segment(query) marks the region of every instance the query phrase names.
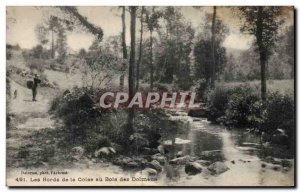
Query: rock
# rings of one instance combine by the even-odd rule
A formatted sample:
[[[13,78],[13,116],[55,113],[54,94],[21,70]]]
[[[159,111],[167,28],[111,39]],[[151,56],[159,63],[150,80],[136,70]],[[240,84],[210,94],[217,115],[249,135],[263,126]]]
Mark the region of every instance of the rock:
[[[235,161],[233,160],[230,162],[233,164],[235,164]]]
[[[196,159],[197,158],[193,157],[187,155],[187,156],[180,157],[170,160],[171,165],[172,164],[185,165],[186,163],[195,161]]]
[[[213,162],[206,160],[197,160],[194,162],[198,163],[203,166],[208,166]]]
[[[175,144],[179,145],[191,143],[191,140],[186,140],[179,138],[175,138]]]
[[[224,164],[226,163],[220,162],[216,162],[212,164],[208,167],[208,170],[210,170],[212,175],[218,175],[223,173],[227,171],[228,170],[230,169]]]
[[[124,165],[124,167],[129,168],[138,168],[139,166],[140,165],[136,162],[133,161],[129,162],[128,163]]]
[[[130,162],[134,160],[130,159],[132,158],[126,157],[121,156],[113,160],[113,164],[116,165],[120,166],[124,166]]]
[[[144,168],[146,164],[147,161],[145,159],[141,158],[133,158],[135,159],[128,157],[120,156],[120,157],[113,159],[112,163],[115,165],[121,166],[123,168],[127,169],[127,168],[131,169],[138,168]]]
[[[172,145],[172,140],[167,140],[162,143],[167,146],[168,145]]]
[[[199,163],[193,162],[186,164],[185,168],[185,172],[190,175],[195,175],[202,172],[202,167]]]
[[[111,156],[111,155],[116,153],[115,149],[111,147],[103,147],[101,148],[94,153],[95,157],[104,157]]]
[[[281,166],[279,165],[273,165],[272,168],[274,171],[278,171],[281,170]]]
[[[157,160],[159,163],[164,164],[166,159],[164,156],[159,153],[153,155],[150,157],[154,160]]]
[[[165,151],[163,145],[159,145],[157,148],[160,154],[165,154]]]
[[[79,147],[73,147],[71,150],[71,157],[76,160],[79,161],[82,156],[83,156],[84,152],[85,151],[83,147],[77,146]]]
[[[156,169],[154,170],[161,171],[162,170],[162,166],[160,164],[157,160],[152,160],[149,164],[149,168]]]
[[[157,175],[157,171],[155,169],[149,168],[147,168],[142,171],[142,172],[150,176],[156,176]]]
[[[204,108],[193,108],[195,109],[190,109],[188,113],[188,116],[195,117],[206,118],[207,116],[207,110]]]
[[[200,157],[202,158],[200,159],[215,161],[219,161],[223,159],[223,155],[221,151],[222,150],[212,150],[210,151],[202,151]]]
[[[183,157],[183,152],[182,151],[178,151],[176,155],[176,157]]]

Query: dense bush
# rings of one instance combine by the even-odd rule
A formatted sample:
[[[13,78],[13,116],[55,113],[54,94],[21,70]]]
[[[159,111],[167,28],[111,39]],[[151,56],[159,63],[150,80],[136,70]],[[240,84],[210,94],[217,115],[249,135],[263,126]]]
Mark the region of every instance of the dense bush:
[[[207,100],[209,112],[208,117],[208,119],[218,123],[223,123],[223,120],[225,116],[228,102],[229,102],[230,90],[226,89],[223,89],[218,87],[214,90],[209,91],[207,95]]]
[[[259,91],[255,88],[247,86],[241,86],[243,87],[227,88],[217,88],[209,92],[207,99],[209,114],[209,119],[214,122],[224,124],[232,127],[243,128],[253,128],[262,132],[264,132],[271,136],[279,129],[283,130],[291,141],[290,144],[293,144],[295,124],[294,118],[294,99],[288,95],[283,95],[277,92],[268,94],[267,100],[264,104],[260,98]]]
[[[263,121],[264,115],[263,116],[264,111],[262,102],[259,95],[256,90],[247,86],[243,87],[238,87],[231,90],[229,97],[228,102],[225,113],[226,124],[234,126],[239,127],[258,128]]]
[[[94,103],[89,95],[91,95],[91,91],[83,88],[74,88],[73,90],[67,91],[52,101],[51,112],[60,117],[64,122],[63,129],[65,133],[65,140],[72,146],[83,146],[89,154],[93,154],[98,148],[112,146],[119,146],[118,153],[129,153],[142,152],[144,147],[156,148],[158,146],[161,132],[166,132],[167,128],[180,127],[172,124],[162,110],[157,109],[136,111],[135,116],[134,127],[135,133],[128,138],[128,135],[126,131],[127,125],[127,109],[120,109],[116,111],[106,112],[102,112],[95,108]],[[168,127],[163,131],[161,127]]]
[[[290,96],[286,95],[282,95],[278,93],[272,93],[268,98],[266,109],[267,113],[266,114],[266,119],[263,124],[262,126],[262,130],[267,133],[270,134],[274,134],[278,128],[279,129],[280,129],[284,131],[284,132],[288,137],[288,139],[286,143],[292,149],[293,149],[295,141],[295,119],[294,112],[295,107],[294,104],[294,100],[295,99]]]

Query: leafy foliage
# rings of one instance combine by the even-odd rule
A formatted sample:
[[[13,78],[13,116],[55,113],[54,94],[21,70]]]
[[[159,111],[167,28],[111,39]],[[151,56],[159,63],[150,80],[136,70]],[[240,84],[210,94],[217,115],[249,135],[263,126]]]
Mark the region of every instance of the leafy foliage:
[[[287,132],[289,137],[293,138],[294,122],[294,101],[292,97],[287,95],[283,95],[276,92],[271,94],[267,98],[267,102],[263,104],[262,100],[260,98],[259,91],[248,86],[229,88],[225,89],[217,88],[209,93],[207,99],[209,110],[209,119],[215,122],[235,127],[246,128],[254,128],[269,134],[273,134],[274,131],[280,128]]]

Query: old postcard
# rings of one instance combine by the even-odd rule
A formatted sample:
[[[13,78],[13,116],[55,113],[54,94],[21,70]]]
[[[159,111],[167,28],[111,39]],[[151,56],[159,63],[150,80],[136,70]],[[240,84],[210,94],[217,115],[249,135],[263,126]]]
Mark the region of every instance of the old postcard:
[[[23,186],[129,186],[144,187],[154,186],[167,187],[186,186],[209,187],[232,186],[266,187],[270,186],[295,187],[295,82],[294,7],[282,6],[181,6],[53,6],[49,7],[31,6],[7,6],[6,11],[6,134],[6,183],[8,187]]]

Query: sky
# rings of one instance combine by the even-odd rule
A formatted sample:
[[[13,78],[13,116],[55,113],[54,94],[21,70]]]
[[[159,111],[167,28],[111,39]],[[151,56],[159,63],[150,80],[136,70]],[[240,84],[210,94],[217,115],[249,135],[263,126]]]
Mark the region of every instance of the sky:
[[[23,48],[31,48],[39,43],[36,37],[35,30],[36,25],[40,24],[52,15],[52,14],[57,15],[61,14],[57,8],[41,7],[20,6],[16,7],[7,7],[6,16],[7,43],[12,44],[18,44]],[[104,32],[104,38],[114,35],[119,35],[121,31],[121,19],[120,17],[121,11],[116,7],[82,6],[84,7],[78,7],[79,12],[84,16],[92,23],[102,28]],[[229,32],[222,45],[227,48],[244,50],[249,48],[254,38],[253,37],[240,32],[240,21],[230,8],[217,8],[217,17],[222,20],[225,25],[229,28]],[[203,23],[206,13],[212,13],[212,7],[203,7],[199,9],[196,9],[192,7],[180,7],[184,18],[192,24],[196,31],[201,32],[201,25]],[[72,32],[68,32],[67,39],[68,46],[72,49],[76,51],[82,48],[88,49],[94,39],[93,35],[82,30],[79,29]],[[129,13],[126,13],[126,27],[127,25],[126,37],[127,45],[130,41],[129,27],[130,25],[130,17]],[[293,14],[290,8],[285,14],[287,21],[287,25],[293,23]],[[137,31],[139,28],[139,22],[137,22]]]

